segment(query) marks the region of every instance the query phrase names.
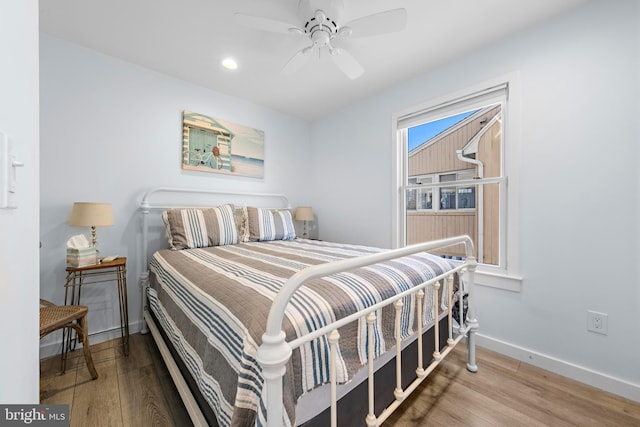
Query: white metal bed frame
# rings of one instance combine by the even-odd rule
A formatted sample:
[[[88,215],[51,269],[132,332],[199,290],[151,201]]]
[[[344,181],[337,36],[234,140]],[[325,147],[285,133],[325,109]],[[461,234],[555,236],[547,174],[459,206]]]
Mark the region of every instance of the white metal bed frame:
[[[331,427],[337,426],[337,390],[335,362],[339,337],[338,328],[365,317],[369,325],[368,348],[368,414],[365,421],[368,426],[378,426],[384,422],[463,338],[467,337],[468,352],[467,369],[472,372],[477,372],[475,349],[475,334],[478,328],[473,302],[474,277],[477,263],[474,257],[473,243],[467,235],[418,244],[374,254],[308,267],[289,278],[274,301],[269,313],[262,344],[259,348],[257,358],[263,369],[265,386],[268,427],[278,427],[283,425],[284,409],[282,383],[288,361],[294,349],[323,335],[327,335],[330,345]],[[442,248],[458,244],[465,244],[467,259],[452,270],[374,305],[289,342],[286,341],[282,325],[285,310],[290,298],[305,281],[421,252]],[[230,192],[202,189],[160,187],[148,191],[144,196],[140,205],[142,216],[142,264],[139,280],[142,291],[143,318],[154,338],[188,412],[195,426],[207,426],[207,422],[161,335],[149,311],[146,294],[149,283],[148,258],[148,214],[152,211],[178,207],[211,206],[205,203],[174,205],[151,202],[156,194],[184,194],[251,199],[280,200],[284,206],[279,208],[290,208],[288,198],[280,194]],[[436,321],[434,332],[435,349],[431,363],[424,367],[422,349],[422,322],[417,322],[418,360],[415,380],[402,390],[401,365],[400,314],[404,297],[415,294],[417,319],[421,319],[424,290],[431,285],[434,290],[434,317]],[[374,412],[373,326],[377,311],[390,304],[394,304],[396,315],[396,385],[394,391],[395,400],[377,416]],[[458,298],[460,319],[466,319],[459,324],[454,333],[452,294],[453,275],[459,272],[465,274],[465,279],[468,307],[464,314],[463,297]],[[444,280],[448,281],[447,308],[448,335],[445,349],[440,353],[440,340],[438,324],[440,295],[439,290]],[[143,326],[143,333],[148,331]]]

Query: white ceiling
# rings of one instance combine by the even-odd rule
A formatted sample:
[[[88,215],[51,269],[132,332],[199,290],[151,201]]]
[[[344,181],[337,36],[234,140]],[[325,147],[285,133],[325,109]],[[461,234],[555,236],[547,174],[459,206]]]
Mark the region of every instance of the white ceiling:
[[[362,16],[400,7],[407,9],[407,27],[402,32],[357,39],[343,40],[341,46],[347,49],[365,68],[364,75],[353,81],[341,73],[327,57],[314,58],[292,76],[284,76],[280,70],[294,53],[309,43],[301,36],[265,32],[241,26],[233,20],[236,12],[263,16],[300,25],[297,15],[298,0],[40,0],[40,27],[43,32],[150,69],[226,94],[238,97],[308,120],[313,120],[374,93],[418,75],[474,50],[578,5],[587,0],[344,0],[344,9],[337,22],[342,25]],[[239,70],[229,72],[221,67],[220,62],[226,56],[233,56],[239,64]]]

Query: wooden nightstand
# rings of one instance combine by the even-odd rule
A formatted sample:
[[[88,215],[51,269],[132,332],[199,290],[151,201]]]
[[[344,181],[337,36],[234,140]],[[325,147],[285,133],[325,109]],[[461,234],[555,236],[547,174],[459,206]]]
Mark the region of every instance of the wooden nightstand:
[[[118,291],[120,318],[120,326],[123,343],[124,354],[128,357],[129,349],[129,336],[128,313],[126,271],[126,257],[119,257],[112,261],[99,263],[98,264],[79,267],[66,267],[65,301],[65,305],[80,305],[82,287],[88,285],[110,282],[116,282]],[[66,352],[75,346],[75,340],[72,344],[70,334],[65,338],[63,331],[63,360],[66,359]]]

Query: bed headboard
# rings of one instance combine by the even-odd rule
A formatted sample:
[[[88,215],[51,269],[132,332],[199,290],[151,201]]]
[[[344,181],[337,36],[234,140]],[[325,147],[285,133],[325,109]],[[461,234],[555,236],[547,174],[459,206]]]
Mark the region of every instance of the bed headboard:
[[[222,191],[213,189],[180,188],[166,187],[156,187],[145,193],[140,204],[140,210],[142,214],[141,270],[146,270],[146,265],[151,255],[157,250],[167,248],[167,242],[161,218],[161,214],[164,210],[173,208],[204,207],[216,206],[230,203],[239,206],[251,206],[267,208],[290,209],[289,199],[285,195],[274,193],[257,193]]]
[[[274,193],[262,193],[240,192],[224,191],[213,189],[179,188],[168,187],[159,187],[149,190],[143,197],[139,207],[143,210],[143,214],[145,210],[163,210],[168,208],[183,207],[200,207],[217,205],[227,203],[232,203],[240,205],[247,205],[251,204],[261,207],[290,208],[289,200],[285,195]],[[273,202],[278,202],[281,206],[275,206]]]

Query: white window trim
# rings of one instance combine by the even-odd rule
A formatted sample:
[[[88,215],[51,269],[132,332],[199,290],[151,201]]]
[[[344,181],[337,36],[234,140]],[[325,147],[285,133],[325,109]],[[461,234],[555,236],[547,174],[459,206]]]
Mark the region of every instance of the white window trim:
[[[521,290],[523,279],[520,268],[519,219],[519,199],[521,160],[521,89],[519,72],[518,71],[490,79],[454,93],[439,97],[393,114],[391,128],[393,145],[392,152],[392,225],[392,247],[396,248],[404,245],[406,230],[405,210],[406,206],[406,195],[404,189],[404,157],[407,151],[407,133],[397,131],[400,118],[408,117],[418,112],[435,109],[443,105],[450,105],[452,100],[466,98],[471,94],[483,92],[488,88],[508,84],[508,101],[503,110],[504,118],[504,139],[508,141],[503,150],[504,162],[503,176],[508,177],[507,194],[507,217],[504,225],[500,225],[506,232],[505,248],[506,260],[504,268],[483,264],[479,265],[476,275],[476,282],[481,285],[517,292]]]

